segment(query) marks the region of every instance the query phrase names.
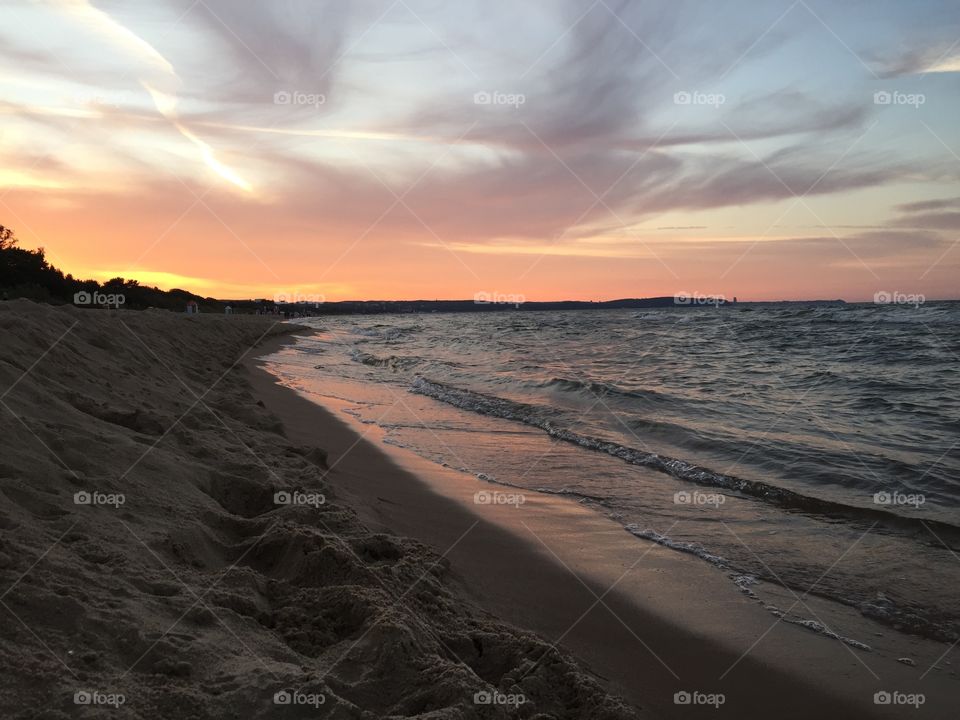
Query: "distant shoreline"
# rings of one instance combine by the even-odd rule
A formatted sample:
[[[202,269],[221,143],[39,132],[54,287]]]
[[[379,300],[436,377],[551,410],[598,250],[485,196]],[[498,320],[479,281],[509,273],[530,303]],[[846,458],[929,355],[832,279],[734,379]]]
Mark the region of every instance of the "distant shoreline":
[[[442,312],[464,313],[491,312],[649,309],[716,307],[751,305],[846,305],[846,300],[820,300],[749,302],[728,299],[723,296],[694,296],[679,298],[675,296],[644,298],[629,298],[604,301],[527,301],[523,299],[463,300],[420,300],[406,301],[358,300],[326,302],[273,303],[278,307],[287,310],[303,310],[312,315],[375,314]],[[239,305],[252,301],[223,301]],[[267,299],[252,302],[271,304]]]
[[[469,313],[594,310],[619,310],[680,309],[732,307],[788,307],[880,305],[896,303],[856,302],[834,299],[759,301],[743,301],[715,296],[701,296],[685,301],[670,297],[630,298],[602,301],[543,301],[493,302],[470,300],[349,300],[344,301],[275,303],[266,299],[248,301],[221,300],[216,302],[232,304],[238,311],[252,304],[273,307],[292,312],[300,311],[305,315],[394,314],[401,313]],[[960,302],[960,300],[928,300],[921,304]]]

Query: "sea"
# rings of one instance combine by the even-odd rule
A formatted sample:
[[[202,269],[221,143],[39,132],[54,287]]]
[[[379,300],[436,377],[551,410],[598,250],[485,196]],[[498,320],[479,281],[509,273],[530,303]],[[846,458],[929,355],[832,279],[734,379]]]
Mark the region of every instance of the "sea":
[[[960,302],[908,304],[730,304],[638,310],[524,311],[522,307],[498,312],[323,316],[296,320],[316,330],[269,359],[270,369],[287,385],[322,404],[333,401],[361,423],[380,426],[385,441],[434,462],[515,490],[560,494],[618,522],[641,543],[651,541],[718,567],[747,594],[776,614],[829,634],[835,631],[773,602],[766,590],[779,587],[836,601],[896,630],[950,643],[960,637],[960,328]]]

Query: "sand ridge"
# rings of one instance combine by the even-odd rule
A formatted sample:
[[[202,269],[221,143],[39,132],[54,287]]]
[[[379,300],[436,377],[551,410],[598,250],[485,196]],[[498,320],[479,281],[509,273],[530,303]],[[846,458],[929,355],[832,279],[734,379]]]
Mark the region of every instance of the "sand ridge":
[[[447,586],[445,558],[422,543],[368,530],[352,509],[332,494],[322,448],[298,446],[286,439],[282,424],[253,397],[241,360],[256,345],[291,328],[260,317],[183,316],[164,312],[91,311],[14,301],[0,304],[0,571],[1,714],[13,718],[116,717],[140,718],[313,717],[350,718],[630,718],[637,712],[603,690],[575,661],[537,636],[509,626],[463,603]]]

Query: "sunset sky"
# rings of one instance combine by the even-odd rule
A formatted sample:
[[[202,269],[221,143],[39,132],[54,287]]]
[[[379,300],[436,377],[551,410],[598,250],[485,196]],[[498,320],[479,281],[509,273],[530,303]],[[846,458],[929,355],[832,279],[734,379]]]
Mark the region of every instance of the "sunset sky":
[[[690,292],[736,296],[743,300],[817,298],[871,299],[878,290],[925,294],[927,298],[960,298],[960,4],[953,0],[815,0],[746,2],[573,0],[334,0],[5,0],[0,8],[0,224],[15,228],[24,248],[44,246],[52,263],[80,277],[132,277],[148,284],[237,299],[299,293],[338,299],[470,298],[477,292],[517,293],[532,300],[640,297]]]

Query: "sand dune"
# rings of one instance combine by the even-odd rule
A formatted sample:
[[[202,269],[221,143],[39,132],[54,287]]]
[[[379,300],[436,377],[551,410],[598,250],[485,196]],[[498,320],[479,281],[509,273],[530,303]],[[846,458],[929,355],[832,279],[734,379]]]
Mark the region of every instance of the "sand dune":
[[[290,328],[261,318],[184,316],[160,312],[87,311],[17,302],[0,303],[0,603],[0,715],[15,718],[103,717],[120,706],[119,718],[323,717],[338,718],[630,718],[636,711],[609,695],[569,657],[537,636],[512,627],[468,606],[448,586],[445,560],[420,542],[369,531],[330,489],[322,449],[290,444],[279,421],[254,399],[241,360],[255,345]]]

